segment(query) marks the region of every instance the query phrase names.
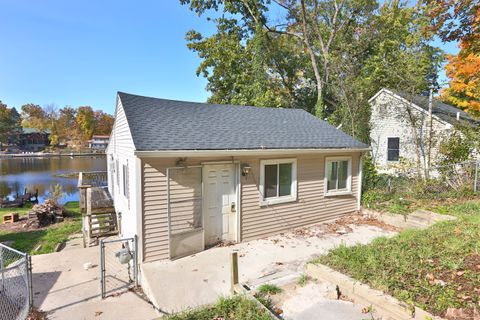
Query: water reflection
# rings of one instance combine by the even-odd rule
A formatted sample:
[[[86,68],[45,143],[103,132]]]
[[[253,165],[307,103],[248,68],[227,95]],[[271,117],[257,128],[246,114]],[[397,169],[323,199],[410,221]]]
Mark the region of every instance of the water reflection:
[[[40,203],[48,196],[51,185],[60,184],[65,192],[65,196],[62,200],[63,203],[69,201],[78,201],[77,177],[59,177],[58,174],[63,174],[74,173],[82,171],[106,171],[106,160],[104,156],[98,156],[96,157],[77,157],[73,158],[67,157],[37,158],[20,158],[0,159],[0,196],[8,196],[11,200],[18,193],[23,194],[25,189],[29,192],[34,192],[38,189]]]

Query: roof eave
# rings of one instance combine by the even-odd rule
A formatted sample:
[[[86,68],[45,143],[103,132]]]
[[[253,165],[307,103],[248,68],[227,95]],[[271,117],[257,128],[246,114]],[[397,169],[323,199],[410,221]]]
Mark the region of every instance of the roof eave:
[[[303,154],[313,154],[317,153],[322,154],[345,153],[367,152],[372,149],[368,147],[364,148],[336,148],[294,149],[237,149],[215,150],[170,150],[148,151],[135,151],[134,154],[138,157],[143,158],[164,157],[162,158],[181,157],[198,157],[221,156],[257,156],[255,155],[264,156],[289,155],[302,153]]]

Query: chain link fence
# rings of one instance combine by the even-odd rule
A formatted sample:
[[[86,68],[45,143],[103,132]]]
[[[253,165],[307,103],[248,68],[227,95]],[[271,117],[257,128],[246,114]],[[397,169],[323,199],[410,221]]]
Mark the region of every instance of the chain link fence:
[[[379,177],[376,185],[378,189],[382,189],[394,193],[429,193],[440,194],[452,192],[480,192],[480,161],[477,160],[440,166],[435,166],[428,169],[422,169],[410,168],[399,171],[395,176],[389,175],[383,175]]]
[[[30,256],[0,243],[0,320],[23,320],[27,318],[33,302],[32,297],[32,290],[31,263]]]
[[[132,238],[128,238],[109,240],[104,239],[100,241],[101,259],[101,290],[102,298],[105,298],[109,296],[115,296],[125,292],[130,289],[138,286],[138,275],[137,242],[136,237]]]

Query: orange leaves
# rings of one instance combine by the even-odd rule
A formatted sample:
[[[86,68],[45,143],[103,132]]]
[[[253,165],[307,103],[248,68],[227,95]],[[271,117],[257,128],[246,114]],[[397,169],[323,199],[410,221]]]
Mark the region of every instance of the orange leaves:
[[[449,87],[442,91],[442,99],[447,102],[461,108],[474,115],[480,115],[480,54],[472,54],[474,53],[464,54],[461,51],[459,55],[455,56],[448,56],[448,63],[446,67],[447,76],[450,78]]]

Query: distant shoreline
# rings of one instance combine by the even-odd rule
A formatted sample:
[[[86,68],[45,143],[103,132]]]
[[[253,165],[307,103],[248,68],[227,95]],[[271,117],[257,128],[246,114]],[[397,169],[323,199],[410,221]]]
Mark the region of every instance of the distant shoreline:
[[[0,154],[0,159],[15,158],[38,158],[57,157],[72,157],[93,156],[105,156],[105,153],[29,153],[23,154]]]

